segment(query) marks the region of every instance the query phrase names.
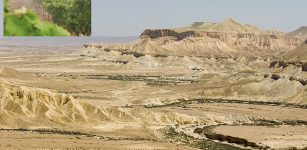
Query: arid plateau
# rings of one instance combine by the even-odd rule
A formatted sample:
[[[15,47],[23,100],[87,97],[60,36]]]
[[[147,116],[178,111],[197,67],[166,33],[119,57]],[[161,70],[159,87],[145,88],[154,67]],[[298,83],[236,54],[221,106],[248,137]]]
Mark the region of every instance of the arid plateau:
[[[285,33],[274,30],[266,31],[254,26],[240,23],[232,19],[226,19],[218,23],[197,22],[185,27],[170,29],[147,29],[135,41],[127,43],[84,43],[77,46],[45,46],[18,46],[0,41],[0,149],[6,149],[60,149],[221,149],[307,149],[307,28],[303,27],[290,33]]]

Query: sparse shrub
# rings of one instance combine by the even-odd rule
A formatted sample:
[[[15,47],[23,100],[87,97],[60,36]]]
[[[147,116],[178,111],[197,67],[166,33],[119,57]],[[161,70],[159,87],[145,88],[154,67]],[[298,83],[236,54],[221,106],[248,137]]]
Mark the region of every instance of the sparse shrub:
[[[269,74],[265,74],[264,77],[264,78],[268,78],[269,76]]]
[[[104,51],[106,52],[110,52],[111,50],[112,49],[105,48]]]
[[[307,72],[307,62],[303,64],[302,67],[302,71]]]
[[[278,61],[272,61],[270,64],[270,68],[272,68],[276,66],[277,63],[278,65]]]
[[[277,79],[278,81],[281,77],[280,76],[276,74],[272,74],[271,78],[276,81]]]
[[[286,62],[282,61],[279,62],[279,67],[285,68],[289,66],[288,65]]]
[[[168,57],[168,55],[158,54],[154,55],[154,57],[158,58],[159,57],[164,58]]]
[[[307,80],[301,80],[303,79],[299,80],[299,81],[303,86],[307,85]]]
[[[128,64],[128,61],[126,61],[116,60],[115,63],[117,63]]]
[[[120,55],[132,55],[137,58],[145,56],[145,54],[137,52],[125,51],[124,51],[120,53],[122,54]]]

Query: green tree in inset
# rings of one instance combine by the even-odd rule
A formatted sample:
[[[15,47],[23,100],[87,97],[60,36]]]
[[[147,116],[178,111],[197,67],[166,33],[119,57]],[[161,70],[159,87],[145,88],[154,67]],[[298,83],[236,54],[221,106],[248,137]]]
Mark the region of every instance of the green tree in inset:
[[[38,16],[31,12],[27,12],[23,13],[6,13],[4,17],[4,35],[7,36],[68,36],[71,34],[68,32],[64,29],[56,25],[47,22],[43,22],[39,20]]]
[[[35,13],[27,11],[26,9],[22,9],[14,10],[14,12],[10,12],[8,4],[8,0],[4,0],[4,11],[5,9],[4,16],[4,36],[69,36],[70,34],[69,32],[64,29],[63,28],[51,23],[41,21],[37,15]]]
[[[54,23],[55,23],[63,27],[68,30],[68,31],[74,35],[85,35],[87,36],[91,34],[91,0],[36,0],[36,2],[40,3],[51,15]]]

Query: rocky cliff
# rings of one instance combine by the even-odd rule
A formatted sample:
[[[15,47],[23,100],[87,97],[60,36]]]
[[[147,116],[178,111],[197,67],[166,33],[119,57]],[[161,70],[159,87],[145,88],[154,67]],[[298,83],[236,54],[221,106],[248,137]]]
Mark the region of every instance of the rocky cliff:
[[[166,37],[169,36],[174,37],[178,40],[181,40],[188,37],[195,37],[197,36],[196,32],[192,31],[181,32],[181,33],[175,31],[170,29],[167,29],[153,30],[148,29],[144,31],[140,36],[141,37],[147,36],[153,39],[162,37]]]
[[[218,32],[204,31],[200,32],[190,31],[181,32],[177,32],[173,30],[168,29],[156,30],[151,30],[147,29],[141,34],[140,38],[144,38],[148,37],[152,39],[155,39],[165,37],[171,37],[175,39],[178,41],[185,39],[187,39],[193,37],[202,37],[203,39],[208,38],[216,39],[220,41],[217,42],[223,42],[232,47],[236,49],[256,49],[254,48],[263,49],[292,49],[298,46],[299,46],[302,41],[296,38],[288,38],[284,36],[269,34],[245,33],[240,33]]]

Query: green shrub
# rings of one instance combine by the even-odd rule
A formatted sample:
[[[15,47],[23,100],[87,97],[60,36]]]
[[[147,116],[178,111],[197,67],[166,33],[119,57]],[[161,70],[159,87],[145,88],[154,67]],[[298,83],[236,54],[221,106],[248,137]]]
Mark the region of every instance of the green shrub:
[[[14,10],[13,12],[9,12],[13,10],[9,10],[8,0],[4,0],[4,35],[7,36],[69,36],[70,34],[69,32],[64,29],[63,28],[51,23],[41,21],[38,16],[34,13],[23,9]]]
[[[51,14],[53,22],[63,27],[68,30],[68,31],[74,35],[84,35],[89,36],[91,33],[91,0],[37,0],[35,1],[39,3]]]
[[[7,36],[68,36],[71,34],[68,32],[64,29],[56,25],[46,22],[41,21],[35,13],[29,12],[26,11],[24,12],[5,13],[4,18],[4,35]]]

